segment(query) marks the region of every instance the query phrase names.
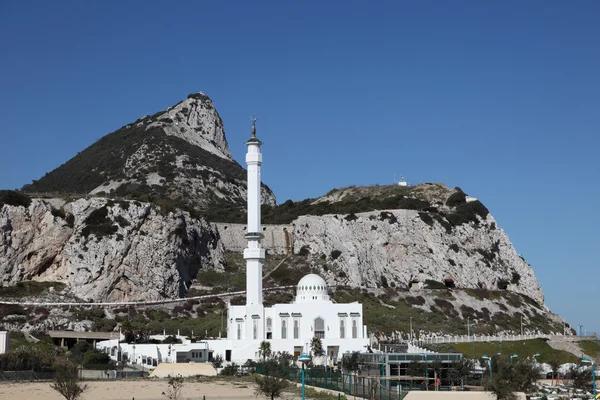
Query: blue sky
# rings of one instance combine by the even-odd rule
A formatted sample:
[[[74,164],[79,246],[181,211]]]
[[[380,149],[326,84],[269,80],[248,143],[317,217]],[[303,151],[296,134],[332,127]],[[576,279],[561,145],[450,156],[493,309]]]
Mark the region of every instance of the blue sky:
[[[229,144],[236,160],[242,161],[252,113],[258,115],[258,134],[265,144],[264,180],[275,192],[280,202],[318,196],[335,187],[391,183],[402,174],[411,183],[442,182],[482,199],[520,252],[533,267],[546,295],[547,305],[572,323],[600,333],[600,278],[597,255],[600,219],[597,209],[599,164],[600,92],[600,3],[593,1],[422,1],[414,2],[318,1],[287,2],[197,1],[57,2],[1,0],[0,5],[0,109],[1,129],[0,188],[18,188],[55,168],[100,137],[136,119],[170,106],[193,92],[202,91],[212,98],[224,121]]]

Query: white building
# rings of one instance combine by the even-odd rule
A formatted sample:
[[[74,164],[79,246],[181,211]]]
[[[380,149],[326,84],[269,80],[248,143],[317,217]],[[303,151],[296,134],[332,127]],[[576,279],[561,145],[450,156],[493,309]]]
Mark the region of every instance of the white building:
[[[262,341],[269,341],[273,352],[287,352],[297,357],[302,353],[309,353],[311,338],[320,337],[325,354],[323,358],[330,364],[338,362],[344,352],[365,351],[369,343],[366,327],[363,323],[363,305],[357,302],[346,304],[333,303],[329,296],[326,281],[316,274],[310,274],[302,278],[298,283],[294,302],[290,304],[276,304],[271,307],[264,307],[262,283],[263,275],[262,268],[266,252],[261,246],[262,233],[260,209],[260,200],[262,155],[260,151],[261,142],[256,137],[255,119],[253,119],[252,136],[246,143],[248,149],[246,156],[248,179],[248,215],[246,239],[248,243],[243,253],[246,261],[246,305],[236,306],[228,304],[227,329],[227,339],[192,343],[186,340],[183,344],[163,345],[137,344],[135,350],[135,358],[140,365],[144,357],[153,361],[150,366],[159,362],[175,362],[206,361],[219,353],[228,362],[244,363],[247,359],[259,359],[259,346]],[[98,347],[112,350],[116,356],[116,341],[99,342]],[[133,346],[121,343],[121,353],[128,353],[130,361],[134,353]]]

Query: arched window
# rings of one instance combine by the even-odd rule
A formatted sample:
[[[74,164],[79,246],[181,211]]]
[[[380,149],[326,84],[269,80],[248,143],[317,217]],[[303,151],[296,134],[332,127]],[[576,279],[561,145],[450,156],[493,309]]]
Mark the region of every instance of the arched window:
[[[314,337],[321,338],[321,339],[325,338],[325,323],[323,318],[319,317],[317,317],[314,321]]]
[[[358,338],[358,330],[357,321],[358,320],[354,319],[352,321],[352,338],[354,339]]]
[[[340,319],[340,338],[344,339],[345,337],[345,321],[343,317],[341,318]]]
[[[281,322],[281,337],[282,339],[286,339],[287,337],[287,321],[284,319],[282,319]]]
[[[266,330],[267,330],[266,334],[266,338],[268,339],[272,339],[272,318],[270,317],[269,316],[266,320]]]

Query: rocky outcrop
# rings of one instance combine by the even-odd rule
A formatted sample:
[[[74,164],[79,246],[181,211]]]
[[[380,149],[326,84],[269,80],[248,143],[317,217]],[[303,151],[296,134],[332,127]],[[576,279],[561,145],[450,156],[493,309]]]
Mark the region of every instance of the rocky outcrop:
[[[66,283],[73,294],[85,300],[112,301],[173,298],[183,295],[199,270],[208,269],[222,270],[224,260],[222,246],[216,233],[206,222],[192,218],[185,212],[178,211],[161,214],[151,204],[134,201],[115,201],[99,198],[90,198],[67,203],[59,199],[47,200],[34,199],[28,208],[5,205],[0,209],[0,272],[2,286],[12,285],[24,280],[58,281]]]
[[[151,116],[146,116],[105,136],[56,169],[30,184],[23,187],[24,191],[36,196],[41,193],[51,193],[55,195],[80,195],[90,194],[111,197],[145,200],[149,201],[166,200],[175,207],[204,211],[213,206],[244,206],[246,199],[246,171],[232,157],[226,140],[223,122],[209,97],[202,93],[190,94],[187,99]],[[262,204],[274,205],[276,201],[273,193],[266,185],[262,185]]]
[[[505,232],[497,227],[495,221],[491,215],[479,220],[479,224],[465,224],[455,227],[450,234],[437,221],[430,225],[424,222],[416,210],[388,210],[349,215],[303,216],[294,221],[294,253],[307,252],[320,259],[327,265],[325,275],[329,283],[347,284],[352,286],[371,287],[387,286],[404,288],[421,287],[430,280],[440,283],[445,281],[460,288],[506,289],[526,295],[543,305],[544,296],[531,267],[518,255]]]
[[[166,110],[153,122],[147,125],[146,130],[155,127],[162,127],[167,135],[178,137],[189,143],[202,148],[209,152],[218,156],[229,160],[233,160],[229,149],[224,130],[223,121],[217,112],[211,99],[201,92],[189,95],[187,99]]]

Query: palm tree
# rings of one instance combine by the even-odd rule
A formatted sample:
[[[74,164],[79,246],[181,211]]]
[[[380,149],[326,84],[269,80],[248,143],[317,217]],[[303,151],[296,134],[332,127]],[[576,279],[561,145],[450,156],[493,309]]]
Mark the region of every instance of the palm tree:
[[[262,341],[260,344],[259,349],[259,355],[262,359],[263,363],[264,363],[266,359],[270,357],[272,353],[271,349],[271,345],[270,342],[266,341]]]
[[[311,340],[310,346],[312,355],[317,356],[318,356],[322,355],[323,351],[323,349],[321,339],[317,337],[313,337]]]

